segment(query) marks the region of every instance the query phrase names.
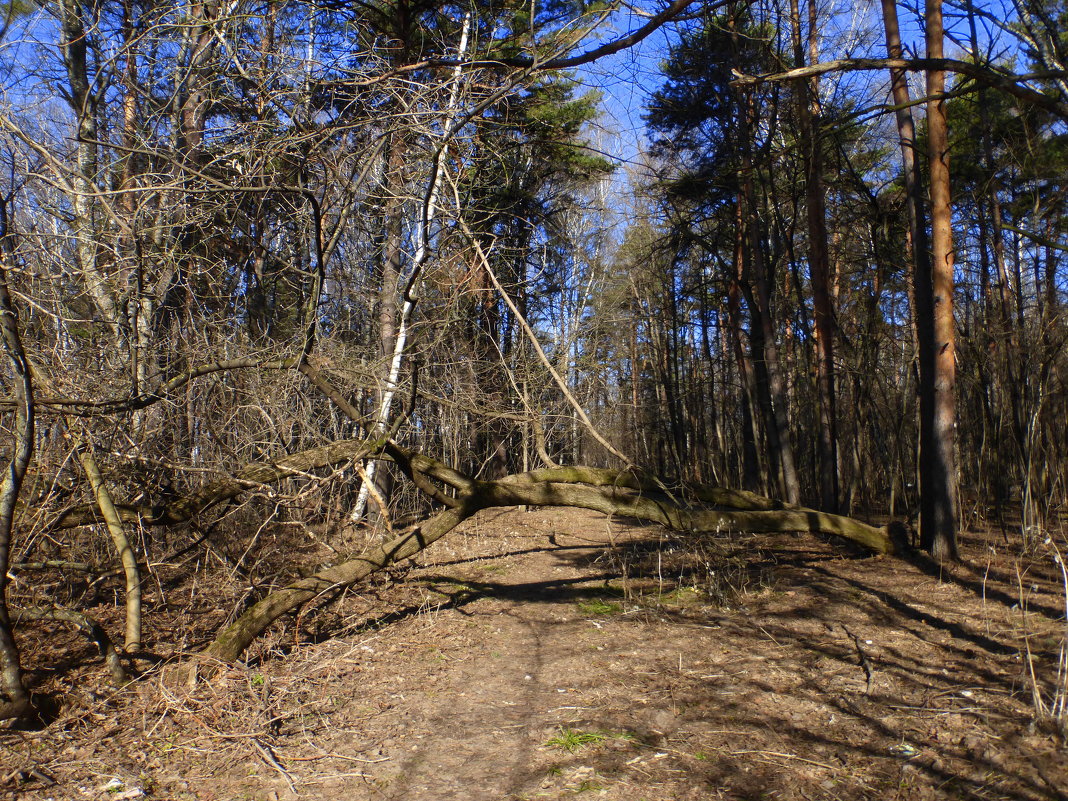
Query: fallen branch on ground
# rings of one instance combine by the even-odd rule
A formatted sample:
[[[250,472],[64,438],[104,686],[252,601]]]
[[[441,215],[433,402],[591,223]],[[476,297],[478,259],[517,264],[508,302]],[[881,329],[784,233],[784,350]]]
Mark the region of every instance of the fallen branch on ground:
[[[418,554],[481,509],[513,505],[577,507],[654,522],[676,530],[770,532],[801,531],[843,537],[876,553],[893,554],[894,544],[887,532],[850,518],[799,507],[789,507],[751,493],[711,487],[689,488],[689,496],[704,506],[680,507],[632,472],[579,467],[557,468],[512,475],[496,481],[476,481],[427,456],[414,453],[390,442],[385,449],[419,487],[440,501],[448,497],[428,483],[432,478],[459,492],[456,498],[448,498],[449,508],[386,543],[273,592],[250,608],[203,652],[204,657],[225,661],[237,660],[250,643],[279,618],[318,597],[341,590],[394,563]]]
[[[250,464],[232,475],[209,483],[187,496],[159,506],[115,505],[123,519],[155,526],[185,522],[206,509],[250,489],[302,473],[383,452],[431,500],[447,508],[379,546],[292,583],[264,597],[221,633],[201,654],[223,662],[236,660],[252,642],[279,618],[316,599],[338,592],[397,562],[419,553],[483,508],[510,506],[569,506],[656,523],[678,531],[763,533],[798,531],[844,538],[877,554],[894,554],[896,542],[887,531],[854,519],[787,504],[749,492],[720,487],[686,486],[666,492],[662,483],[633,471],[581,467],[557,467],[510,475],[495,481],[478,481],[426,455],[409,450],[388,439],[343,440],[264,463]],[[64,511],[50,525],[50,530],[99,522],[95,508],[85,505]]]

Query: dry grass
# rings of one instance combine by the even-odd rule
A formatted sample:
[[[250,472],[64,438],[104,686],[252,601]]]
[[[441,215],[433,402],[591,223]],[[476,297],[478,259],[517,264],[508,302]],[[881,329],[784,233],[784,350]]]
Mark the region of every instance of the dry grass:
[[[612,545],[601,558],[606,566],[619,576],[617,584],[626,600],[634,605],[649,607],[702,605],[718,609],[728,609],[739,604],[743,599],[773,589],[775,582],[774,560],[766,553],[752,550],[725,535],[683,534],[663,530],[655,539]]]
[[[1047,561],[1051,568],[1055,585],[1058,577],[1062,595],[1063,621],[1059,624],[1041,616],[1028,614],[1029,586],[1026,590],[1022,569],[1017,561],[1016,572],[1020,601],[1019,606],[1021,619],[1020,636],[1022,642],[1031,699],[1037,722],[1055,731],[1063,738],[1068,739],[1068,569],[1063,558],[1068,549],[1068,535],[1063,525],[1059,531],[1050,531],[1035,549],[1040,561]],[[1036,647],[1041,651],[1041,655],[1035,653]]]

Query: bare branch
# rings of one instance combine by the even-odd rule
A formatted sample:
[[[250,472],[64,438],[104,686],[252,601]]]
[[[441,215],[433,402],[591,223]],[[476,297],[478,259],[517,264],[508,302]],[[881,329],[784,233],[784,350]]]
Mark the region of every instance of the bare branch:
[[[833,60],[781,72],[758,75],[744,75],[737,72],[733,85],[740,87],[753,87],[764,83],[789,81],[817,76],[834,72],[900,70],[915,72],[933,70],[944,70],[966,76],[990,87],[1001,90],[1030,104],[1048,111],[1064,119],[1068,119],[1068,103],[1042,93],[1025,85],[1027,81],[1062,78],[1068,76],[1065,71],[1055,70],[1017,75],[988,66],[949,58],[929,59],[851,58]]]
[[[125,522],[137,522],[143,525],[172,525],[188,521],[194,516],[220,503],[234,498],[253,487],[274,482],[290,476],[302,474],[315,469],[334,466],[378,452],[384,447],[387,437],[377,440],[343,440],[282,457],[272,462],[254,463],[246,466],[234,474],[206,484],[191,494],[162,505],[114,504],[120,519]],[[48,530],[59,530],[101,522],[95,505],[84,504],[63,511],[48,526]]]

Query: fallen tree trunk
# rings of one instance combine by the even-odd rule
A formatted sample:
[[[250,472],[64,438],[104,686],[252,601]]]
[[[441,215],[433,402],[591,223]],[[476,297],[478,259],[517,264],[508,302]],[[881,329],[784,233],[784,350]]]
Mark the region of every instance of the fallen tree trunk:
[[[532,505],[537,506],[572,506],[654,522],[675,530],[686,531],[746,532],[761,533],[800,531],[838,536],[852,541],[876,553],[892,554],[895,549],[887,532],[850,518],[799,507],[787,507],[780,509],[693,509],[680,507],[648,495],[624,491],[616,487],[602,487],[554,482],[523,481],[527,477],[519,475],[511,482],[493,482],[486,489],[489,499],[484,506]]]
[[[394,563],[417,554],[449,532],[477,511],[479,507],[466,504],[445,510],[411,531],[345,562],[293,583],[272,593],[254,605],[221,633],[203,652],[204,656],[225,661],[235,661],[252,641],[281,616],[320,596],[349,586]]]
[[[639,519],[682,531],[759,532],[803,531],[842,537],[880,554],[893,554],[894,544],[887,532],[850,518],[798,507],[789,507],[751,493],[715,488],[688,488],[683,495],[720,508],[684,507],[632,473],[581,467],[555,468],[512,475],[496,481],[476,481],[424,455],[412,453],[390,442],[385,450],[420,488],[448,501],[450,507],[415,528],[363,554],[291,584],[264,597],[224,631],[205,650],[202,656],[225,661],[237,660],[250,643],[279,618],[318,597],[345,588],[394,563],[419,553],[481,509],[512,505],[577,507]],[[457,498],[448,497],[428,483],[433,478],[460,492]]]
[[[386,543],[311,576],[297,580],[260,600],[221,633],[202,653],[204,657],[226,661],[237,660],[247,647],[277,619],[309,602],[356,583],[394,563],[418,554],[481,509],[505,506],[569,506],[638,519],[681,531],[754,532],[799,531],[841,537],[880,555],[894,553],[895,543],[887,531],[854,519],[787,504],[749,492],[720,487],[686,486],[666,490],[663,484],[632,471],[581,467],[554,467],[508,476],[496,481],[477,481],[430,457],[407,450],[386,438],[373,440],[343,440],[264,463],[249,464],[233,475],[210,482],[189,495],[164,505],[148,506],[114,504],[121,519],[151,526],[185,522],[206,509],[258,486],[384,451],[428,498],[445,506],[445,510]],[[63,511],[48,527],[53,530],[100,522],[94,505],[83,505]]]

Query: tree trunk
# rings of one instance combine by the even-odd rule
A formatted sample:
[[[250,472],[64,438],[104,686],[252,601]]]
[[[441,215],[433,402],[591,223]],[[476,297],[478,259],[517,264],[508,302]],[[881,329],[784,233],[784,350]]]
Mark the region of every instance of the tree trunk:
[[[0,336],[11,372],[15,400],[14,441],[9,461],[0,484],[0,693],[0,720],[21,717],[31,712],[30,700],[23,684],[20,660],[7,603],[8,565],[14,526],[15,511],[24,478],[34,448],[34,400],[31,370],[23,348],[18,328],[18,318],[7,286],[7,276],[16,263],[13,235],[11,231],[7,198],[0,198]]]
[[[945,112],[945,71],[929,70],[927,74],[928,153],[931,205],[931,276],[917,274],[916,294],[926,296],[923,309],[917,309],[917,333],[921,340],[921,538],[923,546],[938,560],[957,560],[957,515],[955,455],[955,329],[953,308],[954,270],[948,142],[948,129]],[[943,58],[943,26],[941,0],[926,0],[926,37],[928,58]],[[920,312],[931,315],[929,320],[920,320]]]
[[[203,652],[204,657],[226,661],[236,660],[254,639],[282,616],[319,597],[338,592],[373,573],[425,549],[481,509],[505,506],[568,506],[631,517],[683,531],[732,531],[765,532],[806,531],[843,537],[879,554],[894,553],[896,544],[888,532],[849,518],[787,505],[748,492],[712,487],[691,487],[686,491],[696,504],[683,506],[664,495],[655,480],[646,481],[627,471],[578,467],[561,467],[508,476],[496,481],[475,481],[437,461],[389,443],[387,450],[403,471],[421,489],[450,506],[431,519],[371,550],[283,587],[259,601],[219,635]],[[444,495],[430,482],[431,477],[459,491],[457,499]]]
[[[819,136],[820,108],[817,76],[807,82],[799,80],[798,101],[801,145],[806,170],[806,202],[810,275],[813,297],[819,419],[820,491],[821,509],[837,514],[839,504],[838,445],[835,399],[834,347],[835,319],[830,290],[830,272],[823,177],[822,148]],[[801,28],[798,0],[790,0],[796,66],[804,65],[805,55],[802,45]],[[809,56],[811,63],[818,62],[815,0],[808,0]]]
[[[925,201],[921,173],[916,157],[915,125],[911,109],[907,75],[904,70],[891,70],[891,84],[896,116],[906,189],[906,203],[911,237],[915,275],[930,274],[930,254]],[[892,59],[902,59],[902,48],[895,0],[882,0],[883,19],[886,32],[888,56]]]
[[[734,273],[728,285],[727,304],[731,346],[738,370],[740,387],[742,457],[741,472],[741,484],[744,489],[754,491],[759,487],[759,461],[757,447],[758,439],[753,412],[755,391],[751,361],[743,346],[741,311],[741,292],[740,282],[745,274],[744,265],[745,243],[741,195],[737,203],[734,257]]]
[[[386,379],[380,394],[373,432],[376,437],[386,435],[391,408],[397,388],[414,310],[418,299],[422,270],[430,252],[430,233],[437,213],[445,166],[445,153],[457,113],[462,73],[462,66],[458,64],[453,68],[449,95],[442,123],[443,133],[433,157],[427,190],[418,206],[414,227],[415,248],[400,296],[402,300],[398,314],[396,298],[403,260],[402,256],[405,170],[403,161],[408,157],[408,137],[401,136],[389,160],[387,187],[392,176],[395,209],[389,216],[388,250],[381,288],[380,337],[383,357],[388,365]],[[376,461],[367,466],[366,477],[350,519],[355,523],[362,517],[372,481],[376,482],[382,498],[388,501],[392,493],[392,476],[383,470],[375,479]],[[466,14],[458,49],[460,59],[466,53],[472,15]],[[402,50],[402,64],[407,62],[407,45]]]
[[[928,238],[920,168],[915,156],[916,141],[913,119],[908,107],[909,95],[904,71],[894,69],[891,74],[904,167],[910,228],[913,241],[913,319],[919,365],[920,423],[920,522],[923,545],[938,558],[956,558],[956,509],[953,449],[953,338],[952,296],[953,264],[946,124],[943,100],[932,97],[928,113],[931,184],[932,226],[938,242]],[[902,53],[895,0],[882,0],[889,58],[900,58]],[[941,54],[943,37],[940,3],[928,1],[928,55]],[[944,73],[928,72],[928,94],[940,94],[944,89]],[[936,326],[936,315],[940,315],[941,327]],[[947,353],[938,353],[940,342]],[[948,332],[944,329],[948,310]],[[934,206],[938,206],[936,221]]]
[[[125,647],[128,653],[140,650],[142,625],[141,580],[136,556],[124,529],[122,521],[93,453],[93,445],[88,433],[84,431],[79,436],[77,454],[95,497],[97,507],[115,546],[124,572],[126,587]]]
[[[750,269],[748,278],[753,287],[746,295],[751,317],[751,337],[760,403],[764,418],[770,462],[777,469],[781,495],[794,505],[800,501],[800,493],[793,451],[789,436],[786,398],[779,360],[771,302],[772,290],[772,278],[764,257],[752,175],[753,170],[750,135],[751,130],[752,98],[748,97],[742,115],[742,187],[746,208],[746,226],[749,258],[745,262]]]
[[[75,119],[75,138],[76,164],[72,181],[73,195],[71,202],[75,252],[87,293],[92,299],[102,319],[110,328],[109,334],[114,335],[120,331],[122,321],[112,287],[97,258],[98,247],[93,216],[94,200],[97,194],[98,140],[96,117],[96,99],[89,79],[87,45],[88,35],[83,18],[84,10],[78,0],[60,0],[58,8],[60,19],[60,50],[66,67],[69,103]]]

